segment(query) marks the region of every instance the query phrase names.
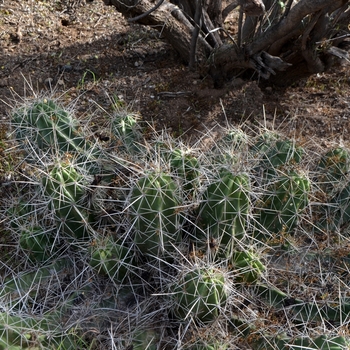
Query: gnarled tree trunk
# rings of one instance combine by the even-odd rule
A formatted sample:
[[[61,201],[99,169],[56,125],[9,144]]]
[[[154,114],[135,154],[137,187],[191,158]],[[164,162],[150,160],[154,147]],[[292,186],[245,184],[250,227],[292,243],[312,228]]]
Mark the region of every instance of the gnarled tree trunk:
[[[350,37],[350,0],[235,0],[224,6],[223,0],[156,0],[103,0],[108,5],[114,5],[129,21],[156,27],[191,68],[201,64],[213,77],[218,87],[239,71],[248,69],[256,71],[260,77],[278,82],[289,83],[304,76],[324,71],[338,60],[349,60]],[[223,21],[232,10],[238,11],[237,25],[238,29],[235,37],[230,36],[223,27]]]

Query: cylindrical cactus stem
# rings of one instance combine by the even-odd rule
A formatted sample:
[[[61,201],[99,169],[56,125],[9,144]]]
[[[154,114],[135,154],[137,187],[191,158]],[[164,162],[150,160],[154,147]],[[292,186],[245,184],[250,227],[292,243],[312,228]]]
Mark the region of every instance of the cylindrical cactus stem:
[[[34,262],[34,261],[41,262],[47,261],[55,257],[55,253],[59,250],[59,243],[56,239],[56,229],[48,229],[44,227],[35,226],[31,228],[27,228],[21,231],[19,241],[20,246],[25,252],[30,260]]]
[[[347,177],[350,170],[350,155],[347,149],[339,147],[328,151],[326,153],[320,160],[316,169],[315,184],[316,194],[319,198],[317,199],[323,204],[315,208],[314,212],[318,219],[315,226],[328,232],[339,230],[343,225],[349,222],[350,218],[350,199],[349,201],[350,188]]]
[[[98,239],[93,241],[90,248],[91,256],[90,264],[97,273],[107,276],[113,281],[118,283],[122,283],[126,277],[133,269],[133,251],[122,240],[118,241],[115,241],[110,237]]]
[[[339,193],[334,194],[333,198],[329,202],[329,206],[324,208],[327,214],[324,221],[327,225],[328,230],[333,231],[338,231],[346,226],[343,225],[348,225],[350,221],[350,183],[347,183],[343,189],[339,189]]]
[[[204,243],[208,240],[214,240],[219,247],[225,248],[231,245],[236,240],[240,240],[244,237],[246,228],[246,222],[250,209],[250,200],[249,196],[250,188],[250,183],[248,175],[244,174],[234,174],[229,171],[225,170],[220,173],[219,178],[208,186],[203,195],[203,199],[198,210],[198,227],[196,231],[196,237],[199,244]]]
[[[143,349],[152,350],[156,350],[160,348],[158,347],[160,338],[159,333],[152,329],[139,329],[132,333],[132,335],[131,346],[126,347],[127,349],[131,348],[134,350],[145,350]]]
[[[113,119],[111,124],[112,134],[116,137],[117,145],[121,150],[130,154],[137,152],[139,152],[143,149],[142,142],[142,135],[140,126],[138,122],[138,118],[133,114],[127,113],[129,114],[117,114]]]
[[[36,185],[34,191],[30,190],[22,196],[19,193],[19,198],[12,198],[13,200],[6,212],[7,222],[7,229],[17,240],[20,248],[28,260],[32,262],[43,262],[54,257],[61,247],[57,234],[57,230],[51,216],[49,214],[46,205],[38,197],[41,192],[40,185]]]
[[[308,204],[308,197],[310,190],[310,183],[309,179],[292,171],[289,175],[278,177],[273,179],[267,188],[267,192],[258,203],[257,206],[256,216],[257,224],[256,236],[264,238],[264,232],[268,235],[272,233],[276,233],[285,232],[290,233],[297,223],[301,213]]]
[[[322,322],[324,320],[332,321],[335,324],[341,324],[345,317],[346,318],[350,311],[350,303],[344,302],[337,305],[330,305],[324,304],[321,309],[320,306],[313,302],[306,302],[303,300],[290,297],[287,294],[276,288],[271,288],[262,284],[256,284],[256,291],[260,298],[264,299],[265,301],[276,309],[284,309],[287,305],[288,307],[290,315],[293,315],[291,319],[294,324],[304,325],[308,323]]]
[[[228,349],[229,345],[222,342],[214,341],[210,341],[198,340],[198,341],[192,344],[185,347],[184,350],[224,350]]]
[[[251,283],[255,283],[261,276],[266,269],[260,260],[258,256],[254,252],[250,251],[234,251],[230,257],[229,262],[230,266],[235,272],[235,282]]]
[[[281,139],[279,135],[271,132],[267,132],[258,137],[257,142],[252,147],[251,151],[254,159],[260,159],[259,166],[254,170],[257,172],[257,176],[262,178],[263,180],[271,177],[272,176],[276,176],[276,173],[284,167],[300,163],[304,153],[303,147],[298,146],[291,140]]]
[[[182,220],[180,209],[181,201],[178,195],[177,187],[175,183],[169,175],[165,173],[158,173],[152,172],[139,179],[132,190],[129,207],[130,215],[133,221],[134,233],[134,242],[138,249],[144,254],[155,256],[167,255],[174,250],[174,245],[181,241],[181,235],[180,228]]]
[[[86,241],[90,239],[90,235],[91,223],[94,223],[93,217],[86,208],[84,204],[85,192],[84,177],[77,172],[73,165],[67,162],[63,162],[55,165],[46,177],[43,178],[43,183],[45,187],[45,195],[50,199],[52,208],[55,216],[58,229],[63,233],[66,238],[73,241]]]
[[[223,137],[219,139],[213,149],[213,151],[216,150],[220,151],[222,148],[227,149],[225,148],[229,148],[233,151],[239,151],[245,148],[248,144],[248,136],[245,132],[240,129],[237,129],[233,128],[228,130],[227,131],[223,136]]]
[[[60,274],[68,268],[72,268],[71,262],[66,258],[62,258],[64,259],[56,260],[52,264],[47,264],[42,267],[38,268],[34,271],[25,271],[20,274],[13,274],[13,276],[6,278],[3,282],[2,287],[0,290],[0,297],[3,303],[11,306],[12,312],[19,311],[25,299],[31,300],[35,300],[37,296],[40,284],[50,283],[53,279],[53,275]]]
[[[30,317],[23,317],[19,316],[11,315],[7,313],[0,313],[0,349],[6,349],[21,350],[27,348],[31,349],[35,343],[46,337],[42,337],[48,330],[48,325],[45,320],[39,321],[34,318]]]
[[[338,148],[329,150],[320,160],[318,164],[317,171],[317,182],[321,189],[328,195],[332,194],[332,189],[337,186],[345,177],[349,173],[350,169],[350,155],[348,150],[344,148]]]
[[[349,349],[350,345],[350,342],[348,337],[340,336],[333,336],[321,335],[316,338],[312,339],[310,343],[311,349],[316,349],[314,350],[323,349],[340,350]]]
[[[27,152],[30,160],[33,149],[40,151],[44,154],[49,154],[55,157],[59,154],[72,153],[77,162],[83,162],[85,165],[89,161],[95,162],[99,155],[98,151],[85,138],[79,130],[79,124],[77,120],[70,115],[70,113],[60,107],[54,101],[45,99],[41,101],[36,102],[28,108],[23,107],[14,113],[12,121],[14,126],[17,138],[21,145]],[[30,145],[27,145],[29,141]]]
[[[10,207],[7,211],[7,215],[9,227],[9,230],[17,234],[21,231],[24,226],[32,225],[33,221],[33,217],[38,213],[34,205],[30,201],[30,197],[24,196],[26,197],[21,197],[13,200]]]
[[[185,196],[190,200],[194,201],[195,192],[196,194],[198,190],[200,185],[200,179],[199,181],[200,174],[199,170],[200,166],[197,158],[185,152],[180,149],[174,149],[170,155],[170,162],[171,170],[175,172],[178,177],[185,192]]]
[[[4,312],[0,314],[0,349],[16,350],[31,349],[62,349],[71,350],[85,348],[87,345],[77,331],[73,332],[63,332],[63,329],[60,329],[60,321],[58,317],[49,313],[41,317],[29,317],[13,315]]]
[[[192,318],[197,321],[204,323],[209,323],[215,320],[219,315],[227,300],[227,288],[224,274],[220,270],[210,267],[195,267],[194,269],[184,273],[171,289],[172,295],[174,299],[174,309],[173,309],[175,317],[181,322]]]

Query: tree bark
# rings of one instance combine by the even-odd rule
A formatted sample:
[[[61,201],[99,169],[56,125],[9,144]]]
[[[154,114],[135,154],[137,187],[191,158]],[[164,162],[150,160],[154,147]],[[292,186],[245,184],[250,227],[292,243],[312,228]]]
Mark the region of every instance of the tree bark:
[[[327,56],[346,58],[347,50],[338,47],[349,36],[350,0],[300,0],[293,6],[293,0],[283,0],[284,8],[275,0],[235,0],[222,10],[222,0],[157,0],[103,0],[108,5],[113,5],[127,18],[138,18],[137,23],[154,26],[176,50],[185,63],[191,63],[192,69],[198,61],[205,65],[205,69],[213,76],[216,86],[219,86],[236,74],[238,70],[253,69],[263,78],[275,81],[282,80],[286,81],[285,76],[297,77],[325,70],[331,61]],[[227,32],[220,26],[224,17],[238,5],[241,17],[246,22],[238,28],[239,36],[223,43],[219,33]],[[279,72],[284,72],[281,80]],[[202,6],[194,6],[200,2]]]
[[[145,25],[155,26],[165,38],[174,48],[179,54],[184,62],[188,64],[190,57],[192,32],[194,28],[190,21],[186,17],[179,7],[165,0],[164,3],[158,8],[147,16],[136,22]],[[121,0],[104,0],[105,5],[112,5],[127,18],[131,18],[139,16],[153,8],[155,4],[147,0]],[[212,49],[209,43],[204,40],[200,35],[198,38],[197,54],[202,60],[209,56]]]
[[[329,7],[332,5],[336,8],[342,7],[342,6],[349,1],[345,0],[305,0],[299,2],[293,7],[291,9],[287,17],[285,17],[277,24],[269,29],[252,43],[247,46],[247,51],[249,55],[252,55],[271,46],[275,42],[280,39],[287,36],[287,35],[301,24],[303,19],[307,16]]]

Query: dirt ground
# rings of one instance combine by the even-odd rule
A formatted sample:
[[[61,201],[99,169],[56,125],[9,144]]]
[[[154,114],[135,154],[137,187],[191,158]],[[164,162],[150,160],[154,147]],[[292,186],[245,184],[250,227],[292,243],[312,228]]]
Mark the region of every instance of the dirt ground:
[[[192,136],[221,124],[240,124],[244,121],[249,127],[259,125],[276,128],[302,139],[313,139],[319,144],[346,143],[350,141],[349,127],[350,109],[350,75],[349,66],[339,67],[336,71],[315,76],[286,89],[274,87],[260,87],[256,81],[245,82],[238,77],[221,89],[214,89],[211,78],[192,73],[181,63],[176,53],[159,35],[155,29],[129,24],[114,8],[105,6],[101,0],[25,0],[3,0],[0,4],[0,112],[3,123],[8,121],[9,111],[25,97],[29,98],[51,92],[64,103],[74,102],[78,113],[91,113],[99,105],[109,113],[113,102],[139,112],[145,121],[151,122],[156,128],[168,127],[176,136],[185,133]],[[234,24],[232,18],[225,23],[228,29],[234,31]]]

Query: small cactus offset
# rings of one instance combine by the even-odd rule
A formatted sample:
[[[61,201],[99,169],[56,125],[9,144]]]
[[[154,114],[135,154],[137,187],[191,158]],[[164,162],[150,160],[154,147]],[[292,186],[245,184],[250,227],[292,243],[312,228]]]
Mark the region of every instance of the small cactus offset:
[[[117,283],[122,283],[126,277],[130,274],[134,267],[133,262],[134,258],[132,248],[127,246],[122,240],[118,241],[114,241],[110,236],[105,238],[99,238],[92,242],[90,250],[91,252],[91,257],[90,264],[97,273],[107,276],[113,281]]]
[[[318,164],[317,172],[318,174],[317,182],[322,190],[323,189],[325,193],[330,194],[332,193],[332,189],[337,186],[337,184],[343,180],[350,171],[350,155],[348,151],[344,148],[337,148],[329,150],[324,156],[322,156]]]
[[[124,152],[127,154],[134,154],[142,151],[143,147],[142,142],[143,142],[141,129],[137,117],[133,114],[128,113],[126,114],[118,114],[113,116],[111,124],[111,130],[112,134],[115,138],[115,140],[120,151]]]
[[[224,343],[214,341],[208,342],[202,340],[195,343],[185,347],[185,350],[224,350],[228,349],[229,345]]]
[[[34,227],[25,229],[20,233],[19,243],[21,247],[26,253],[31,261],[43,262],[47,261],[57,255],[59,250],[59,242],[56,236],[56,232],[55,228],[49,229],[43,227],[35,226]]]
[[[349,201],[350,188],[348,176],[350,169],[350,154],[348,150],[344,148],[336,148],[330,150],[323,156],[321,158],[318,164],[316,182],[317,194],[320,200],[327,199],[327,203],[319,208],[318,221],[317,226],[324,230],[325,229],[331,231],[339,231],[341,227],[347,225],[350,220],[350,199]]]
[[[220,314],[225,305],[227,298],[226,282],[225,275],[219,270],[209,267],[195,267],[194,269],[185,273],[172,288],[173,296],[175,305],[174,310],[175,317],[180,321],[185,321],[192,318],[196,321],[206,323],[214,321]]]
[[[340,189],[338,193],[334,195],[334,197],[330,200],[330,204],[331,208],[327,208],[328,218],[332,218],[332,224],[327,227],[333,230],[339,230],[348,226],[350,221],[350,182],[348,182],[343,189]]]
[[[51,349],[74,350],[88,345],[79,337],[73,334],[74,333],[64,335],[60,334],[58,322],[57,322],[56,326],[48,314],[46,319],[44,318],[39,320],[35,317],[29,317],[23,318],[19,316],[12,316],[5,313],[0,313],[0,349],[18,350],[27,349]]]
[[[17,194],[14,198],[12,196],[7,212],[7,229],[18,242],[18,246],[22,254],[24,254],[28,260],[33,263],[41,263],[51,259],[57,257],[62,247],[57,230],[52,220],[51,214],[47,207],[47,203],[42,198],[38,198],[40,194],[40,189],[37,183],[33,186],[30,186],[26,192]]]
[[[245,251],[234,251],[231,256],[229,260],[230,267],[235,271],[235,282],[242,282],[255,283],[261,276],[266,269],[266,268],[260,260],[257,254],[253,252]]]
[[[142,350],[146,349],[153,350],[157,350],[158,348],[159,338],[160,338],[158,333],[154,330],[150,329],[143,329],[139,330],[134,331],[131,336],[132,338],[131,345],[126,348],[131,348],[134,350]]]
[[[304,154],[304,149],[298,146],[291,140],[282,139],[278,134],[270,132],[266,132],[260,136],[251,148],[251,152],[255,160],[259,160],[258,166],[254,169],[257,173],[257,177],[261,177],[262,180],[275,176],[284,168],[300,163]]]
[[[344,336],[328,337],[324,335],[317,337],[313,339],[309,337],[299,337],[295,339],[289,337],[285,335],[281,335],[274,337],[262,337],[255,340],[251,345],[251,349],[256,350],[290,350],[288,349],[297,350],[303,349],[318,350],[343,350],[347,349],[350,344]]]

